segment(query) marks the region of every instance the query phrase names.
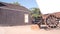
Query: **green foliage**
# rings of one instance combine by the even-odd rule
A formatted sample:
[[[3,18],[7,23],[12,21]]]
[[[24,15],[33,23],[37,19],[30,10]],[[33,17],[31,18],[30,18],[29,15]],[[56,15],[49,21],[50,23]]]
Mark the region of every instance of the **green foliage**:
[[[36,14],[32,14],[33,17],[38,17],[40,15]]]
[[[20,6],[19,2],[13,2],[13,4],[18,5]]]
[[[33,17],[37,17],[41,15],[40,9],[38,8],[31,8],[31,14]]]

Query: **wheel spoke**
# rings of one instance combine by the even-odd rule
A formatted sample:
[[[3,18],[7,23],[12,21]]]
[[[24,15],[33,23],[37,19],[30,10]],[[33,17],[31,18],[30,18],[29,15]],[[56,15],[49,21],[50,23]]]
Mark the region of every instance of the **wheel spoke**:
[[[53,15],[52,15],[48,16],[48,17],[46,22],[48,26],[53,26],[53,27],[57,25],[59,22],[57,18]]]

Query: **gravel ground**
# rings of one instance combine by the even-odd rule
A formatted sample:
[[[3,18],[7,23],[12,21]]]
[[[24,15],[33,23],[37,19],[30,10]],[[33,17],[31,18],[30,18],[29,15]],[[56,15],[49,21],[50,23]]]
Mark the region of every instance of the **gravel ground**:
[[[31,25],[25,25],[23,26],[13,26],[9,27],[5,26],[5,27],[0,26],[0,34],[60,34],[60,29],[53,29],[49,30],[39,29],[35,30],[31,29]]]

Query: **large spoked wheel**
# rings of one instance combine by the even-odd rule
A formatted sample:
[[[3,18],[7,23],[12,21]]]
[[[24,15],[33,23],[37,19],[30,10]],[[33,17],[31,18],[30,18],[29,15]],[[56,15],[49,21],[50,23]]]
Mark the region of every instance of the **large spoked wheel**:
[[[58,26],[60,29],[60,18],[58,18],[59,23]]]
[[[38,25],[41,29],[41,26],[44,20],[43,21],[42,15],[39,19],[39,22],[37,22]]]
[[[47,24],[49,28],[56,28],[58,26],[59,22],[57,18],[53,15],[49,15],[46,20],[46,24]]]
[[[42,25],[44,20],[42,19],[37,23],[40,28],[41,28],[41,24]]]

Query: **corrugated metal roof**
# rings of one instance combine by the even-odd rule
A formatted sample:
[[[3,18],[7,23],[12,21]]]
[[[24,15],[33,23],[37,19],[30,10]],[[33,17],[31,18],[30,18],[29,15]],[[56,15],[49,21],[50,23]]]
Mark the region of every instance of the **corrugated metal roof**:
[[[0,6],[1,7],[6,8],[13,9],[20,10],[29,11],[31,11],[26,8],[26,7],[13,4],[1,2],[0,3],[6,5],[4,6]]]

